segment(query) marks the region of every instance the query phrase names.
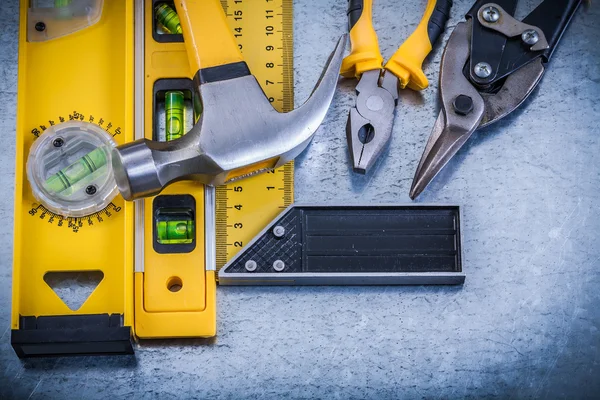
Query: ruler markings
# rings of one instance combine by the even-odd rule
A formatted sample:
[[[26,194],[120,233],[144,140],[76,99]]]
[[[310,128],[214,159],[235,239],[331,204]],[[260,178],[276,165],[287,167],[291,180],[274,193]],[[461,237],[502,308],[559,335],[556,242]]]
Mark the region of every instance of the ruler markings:
[[[246,61],[262,87],[266,95],[277,110],[286,112],[292,110],[294,105],[293,90],[293,59],[292,0],[273,0],[266,3],[262,0],[220,0],[228,17],[228,21]],[[216,202],[217,270],[221,267],[285,208],[293,202],[293,161],[276,170],[216,188]]]

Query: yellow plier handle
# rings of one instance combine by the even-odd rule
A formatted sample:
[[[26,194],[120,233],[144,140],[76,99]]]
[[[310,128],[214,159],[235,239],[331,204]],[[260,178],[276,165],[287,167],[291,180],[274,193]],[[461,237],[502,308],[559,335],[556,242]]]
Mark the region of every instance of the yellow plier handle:
[[[219,0],[175,0],[175,6],[181,23],[185,45],[192,73],[200,83],[230,79],[251,74],[240,52],[237,44],[229,28],[224,11]]]
[[[380,52],[377,36],[372,23],[372,8],[373,0],[348,0],[348,8],[349,30],[351,45],[351,52],[343,61],[340,74],[345,77],[353,77],[360,78],[363,72],[382,68],[383,63],[383,59]]]
[[[432,49],[433,45],[444,30],[447,21],[450,15],[450,11],[452,6],[452,0],[428,0],[425,12],[422,19],[416,29],[411,35],[399,48],[393,56],[389,59],[384,68],[392,72],[399,80],[401,88],[409,87],[414,90],[422,90],[428,87],[429,83],[422,69],[422,65],[425,59]]]

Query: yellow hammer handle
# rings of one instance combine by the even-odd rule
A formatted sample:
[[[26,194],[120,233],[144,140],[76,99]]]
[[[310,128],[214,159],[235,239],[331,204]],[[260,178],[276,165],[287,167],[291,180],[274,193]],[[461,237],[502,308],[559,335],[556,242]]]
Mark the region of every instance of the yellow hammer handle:
[[[340,74],[345,77],[353,77],[360,78],[363,72],[382,68],[383,59],[380,52],[377,35],[372,24],[372,8],[373,0],[348,0],[348,10],[349,30],[351,45],[351,53],[343,60]]]
[[[414,90],[422,90],[428,87],[429,83],[422,69],[422,65],[425,59],[432,49],[433,45],[444,30],[447,21],[450,15],[450,11],[452,6],[452,0],[428,0],[425,12],[422,19],[416,29],[411,35],[400,47],[388,62],[386,63],[385,68],[393,73],[399,80],[401,89],[407,87]]]
[[[185,45],[192,73],[208,68],[243,62],[243,58],[227,23],[226,17],[219,0],[175,0],[175,6],[181,23]]]

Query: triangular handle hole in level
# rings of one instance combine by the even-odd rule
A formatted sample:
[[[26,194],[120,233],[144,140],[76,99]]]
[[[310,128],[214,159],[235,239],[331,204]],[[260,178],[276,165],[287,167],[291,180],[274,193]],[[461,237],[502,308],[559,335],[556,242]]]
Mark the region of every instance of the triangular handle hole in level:
[[[69,308],[73,311],[77,311],[90,296],[102,280],[104,276],[103,271],[80,271],[58,272],[47,272],[44,276],[44,280],[48,285]]]

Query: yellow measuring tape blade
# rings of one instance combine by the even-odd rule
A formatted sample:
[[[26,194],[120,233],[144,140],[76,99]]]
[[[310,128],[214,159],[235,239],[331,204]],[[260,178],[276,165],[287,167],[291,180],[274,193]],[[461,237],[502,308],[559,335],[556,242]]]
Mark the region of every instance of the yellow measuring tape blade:
[[[293,53],[292,0],[221,0],[234,36],[252,73],[261,85],[266,95],[277,110],[286,112],[293,109]],[[284,209],[293,202],[293,162],[276,170],[216,188],[216,253],[217,269],[219,269]]]

